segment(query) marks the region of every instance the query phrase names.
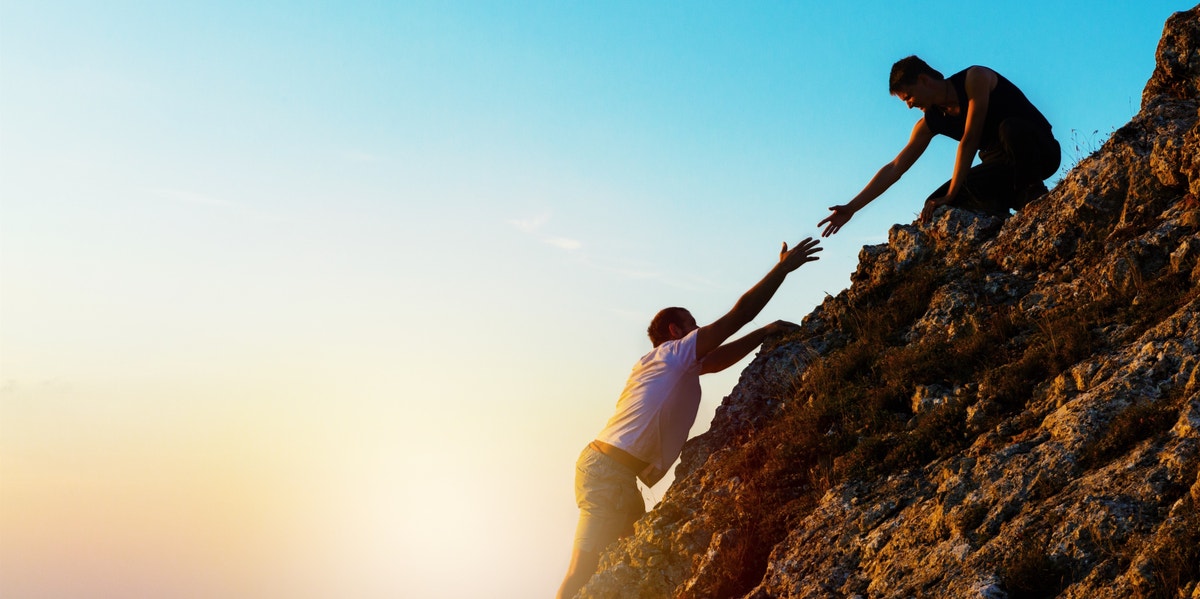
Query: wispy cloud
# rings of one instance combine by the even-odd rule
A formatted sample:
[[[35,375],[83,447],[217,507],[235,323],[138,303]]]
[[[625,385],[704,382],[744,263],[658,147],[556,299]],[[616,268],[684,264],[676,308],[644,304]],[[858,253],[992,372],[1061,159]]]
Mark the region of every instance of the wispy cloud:
[[[507,222],[521,231],[527,233],[535,233],[550,220],[550,215],[547,213],[538,216],[516,219],[509,219]]]
[[[545,213],[531,217],[510,219],[505,222],[522,232],[538,239],[545,244],[567,251],[576,251],[583,247],[582,241],[567,237],[541,234],[541,231],[550,220],[550,213]]]
[[[578,250],[584,245],[580,241],[573,239],[561,237],[549,237],[541,239],[543,242],[555,247],[570,251]]]
[[[585,251],[574,254],[580,265],[624,279],[640,282],[649,282],[687,290],[709,290],[722,288],[717,283],[709,279],[666,272],[652,264],[640,263],[618,264],[599,262]],[[550,234],[544,231],[551,228],[551,213],[540,213],[532,216],[506,219],[505,223],[526,235],[555,248],[569,252],[577,252],[586,246],[582,241],[574,238]]]

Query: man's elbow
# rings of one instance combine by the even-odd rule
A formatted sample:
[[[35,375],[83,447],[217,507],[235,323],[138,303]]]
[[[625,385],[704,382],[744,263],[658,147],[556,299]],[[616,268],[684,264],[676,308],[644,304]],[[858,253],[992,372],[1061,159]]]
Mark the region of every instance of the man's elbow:
[[[700,374],[709,374],[719,372],[725,369],[731,365],[730,356],[719,348],[701,359],[700,364]]]
[[[733,363],[723,363],[721,364],[712,364],[702,365],[700,372],[701,375],[718,373],[723,371],[733,365]]]

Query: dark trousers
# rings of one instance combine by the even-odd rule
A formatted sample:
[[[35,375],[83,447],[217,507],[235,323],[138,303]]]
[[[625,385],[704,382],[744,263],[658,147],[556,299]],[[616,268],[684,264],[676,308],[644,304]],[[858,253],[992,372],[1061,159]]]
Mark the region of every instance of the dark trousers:
[[[968,172],[962,188],[951,205],[999,216],[1007,216],[1010,209],[1019,209],[1046,190],[1041,182],[1055,173],[1059,167],[1061,159],[1061,148],[1049,130],[1032,125],[1028,120],[1011,118],[1001,122],[999,129],[999,147],[980,153],[981,163],[971,168]],[[949,180],[928,197],[933,198],[944,196],[950,187]]]

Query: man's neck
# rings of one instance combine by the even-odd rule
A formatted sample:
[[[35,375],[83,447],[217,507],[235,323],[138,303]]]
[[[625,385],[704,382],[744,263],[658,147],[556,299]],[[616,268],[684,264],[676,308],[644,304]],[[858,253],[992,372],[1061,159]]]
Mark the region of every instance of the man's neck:
[[[960,112],[961,104],[959,100],[958,95],[952,83],[948,80],[942,80],[943,85],[941,91],[941,97],[939,101],[934,104],[942,108],[944,114],[955,115]]]

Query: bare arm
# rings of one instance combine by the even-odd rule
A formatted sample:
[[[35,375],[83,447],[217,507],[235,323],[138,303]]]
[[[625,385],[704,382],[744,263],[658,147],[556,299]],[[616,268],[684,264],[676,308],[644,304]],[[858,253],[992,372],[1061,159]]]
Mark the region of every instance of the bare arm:
[[[944,196],[928,200],[921,214],[922,221],[928,221],[935,209],[952,201],[961,190],[978,150],[989,106],[990,93],[995,87],[998,81],[996,74],[991,70],[980,67],[973,67],[967,71],[965,85],[967,94],[966,119],[963,136],[957,148],[954,170],[949,188]]]
[[[797,327],[794,324],[780,320],[755,330],[738,339],[720,346],[707,355],[702,364],[701,373],[706,374],[722,371],[738,362],[761,344],[767,337]]]
[[[827,225],[821,236],[827,237],[839,231],[850,219],[853,215],[879,196],[903,176],[927,148],[933,136],[923,117],[914,126],[908,143],[892,161],[884,165],[868,183],[849,203],[830,207],[832,213],[819,223],[818,226]]]
[[[807,238],[790,251],[784,242],[779,260],[761,280],[741,296],[730,311],[712,323],[697,330],[696,360],[702,360],[719,347],[731,336],[748,323],[763,309],[790,273],[806,263],[818,259],[815,254],[821,251],[819,241]]]

